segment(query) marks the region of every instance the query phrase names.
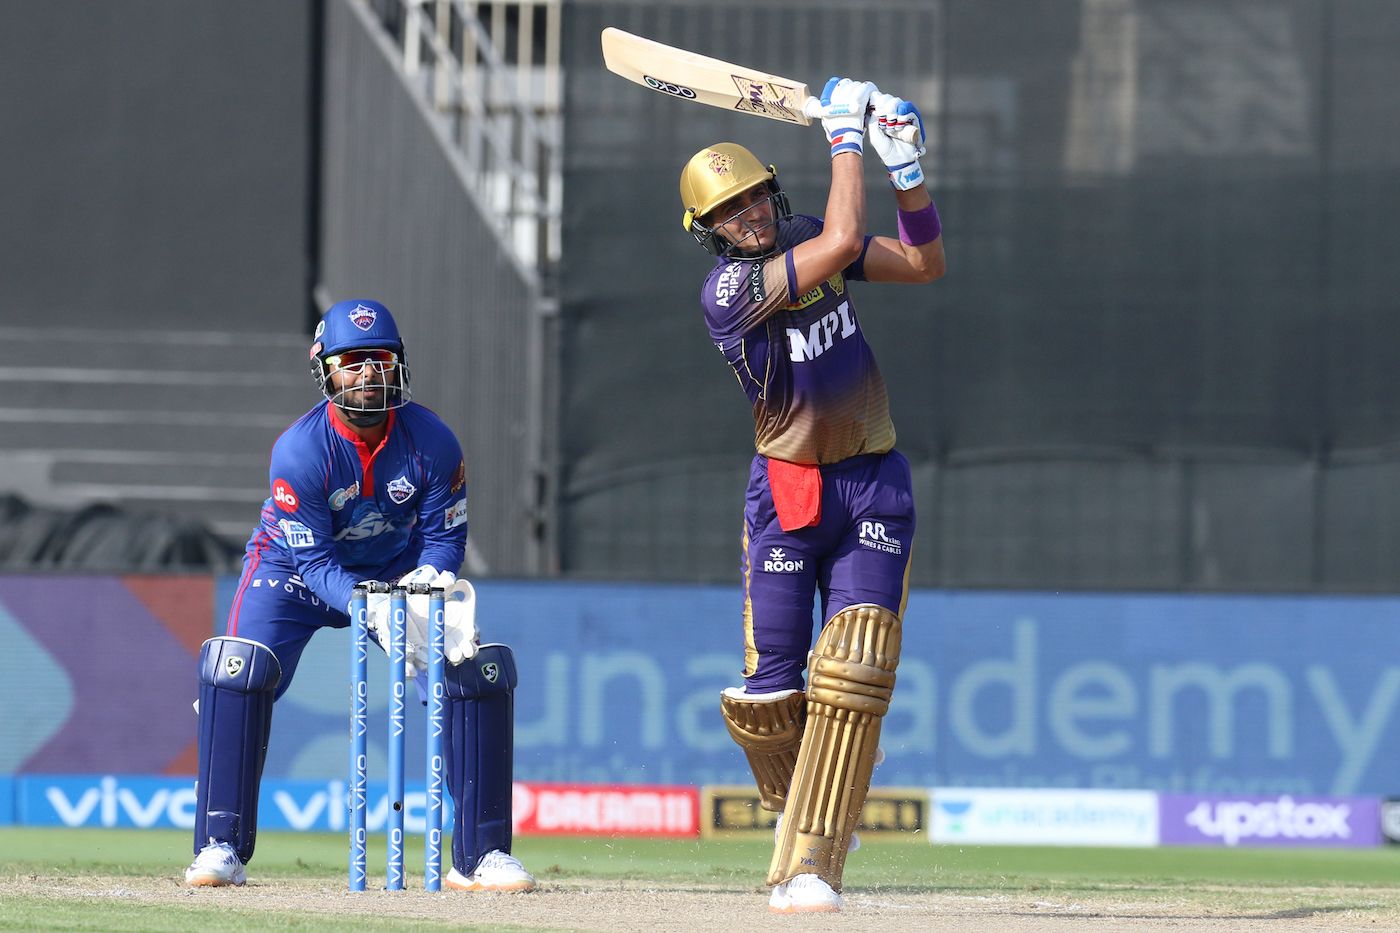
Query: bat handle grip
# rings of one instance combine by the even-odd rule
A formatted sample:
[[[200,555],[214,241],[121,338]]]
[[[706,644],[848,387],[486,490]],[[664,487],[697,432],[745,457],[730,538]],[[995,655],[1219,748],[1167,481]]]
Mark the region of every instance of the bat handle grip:
[[[805,116],[810,119],[819,119],[821,116],[822,104],[819,98],[815,97],[807,97],[803,104],[802,111]],[[873,104],[867,108],[867,114],[873,113],[874,109]]]

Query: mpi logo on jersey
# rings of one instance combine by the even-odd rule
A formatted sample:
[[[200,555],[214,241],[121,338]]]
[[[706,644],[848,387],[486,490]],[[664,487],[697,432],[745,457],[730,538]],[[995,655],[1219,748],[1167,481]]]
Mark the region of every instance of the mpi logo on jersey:
[[[837,340],[842,340],[856,333],[857,329],[847,301],[843,301],[837,308],[817,319],[807,329],[786,327],[791,361],[798,363],[813,360],[832,347]]]
[[[285,480],[279,478],[274,481],[272,489],[272,500],[286,512],[295,512],[299,505],[299,500],[292,488]]]
[[[770,549],[769,556],[762,562],[762,570],[767,573],[796,573],[804,570],[804,560],[788,558],[783,548],[775,547]]]
[[[870,549],[894,555],[903,555],[902,544],[900,540],[889,535],[883,522],[861,521],[859,529],[859,544]]]

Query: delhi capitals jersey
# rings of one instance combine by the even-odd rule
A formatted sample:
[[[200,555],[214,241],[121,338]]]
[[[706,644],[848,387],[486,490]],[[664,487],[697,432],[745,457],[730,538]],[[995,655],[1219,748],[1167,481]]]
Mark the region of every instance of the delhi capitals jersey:
[[[260,525],[246,545],[250,560],[298,574],[313,593],[335,608],[348,607],[354,584],[369,579],[390,581],[424,563],[456,573],[464,560],[467,531],[465,469],[461,447],[451,430],[434,412],[413,402],[389,412],[385,440],[373,451],[347,426],[330,402],[323,402],[292,424],[273,445],[269,475],[272,495],[263,504]]]
[[[790,251],[798,244],[819,234],[824,226],[819,218],[800,215],[779,222],[777,254],[760,259],[723,258],[704,282],[701,298],[710,337],[729,363],[751,403],[755,422],[755,444],[758,454],[800,464],[832,464],[860,454],[885,453],[894,447],[895,433],[889,413],[886,388],[872,352],[863,335],[847,285],[848,280],[864,280],[863,257],[803,295],[795,294],[796,277]]]

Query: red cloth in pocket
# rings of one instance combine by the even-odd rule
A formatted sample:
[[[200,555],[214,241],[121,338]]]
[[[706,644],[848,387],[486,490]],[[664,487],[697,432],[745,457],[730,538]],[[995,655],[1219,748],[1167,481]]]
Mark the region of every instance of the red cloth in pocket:
[[[792,531],[802,528],[817,525],[821,518],[822,477],[818,466],[799,464],[769,458],[767,472],[770,489],[782,531]]]

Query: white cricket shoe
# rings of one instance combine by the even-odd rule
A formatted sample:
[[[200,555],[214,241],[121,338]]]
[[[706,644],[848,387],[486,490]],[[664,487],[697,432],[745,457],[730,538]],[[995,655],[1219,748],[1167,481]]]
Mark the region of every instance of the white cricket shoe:
[[[464,876],[453,867],[444,880],[445,886],[450,889],[477,892],[503,892],[508,893],[533,891],[536,887],[536,880],[523,866],[519,860],[502,850],[496,849],[487,853],[470,875]]]
[[[769,910],[776,913],[840,912],[844,901],[827,883],[815,874],[799,874],[788,881],[775,886],[770,897]]]
[[[245,884],[246,876],[245,866],[231,845],[211,839],[208,845],[202,848],[185,874],[185,881],[188,886],[241,886]]]

